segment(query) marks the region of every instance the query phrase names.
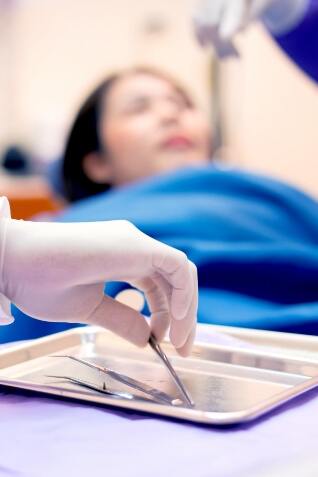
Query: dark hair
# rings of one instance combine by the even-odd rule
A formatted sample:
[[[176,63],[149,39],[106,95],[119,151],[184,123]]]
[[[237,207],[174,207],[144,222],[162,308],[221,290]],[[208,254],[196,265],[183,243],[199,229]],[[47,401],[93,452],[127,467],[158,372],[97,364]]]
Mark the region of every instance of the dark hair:
[[[174,80],[164,73],[152,68],[140,67],[131,69],[110,76],[95,88],[95,89],[84,102],[76,116],[67,140],[64,155],[62,159],[62,173],[64,193],[66,199],[72,202],[106,191],[111,188],[111,184],[103,183],[97,183],[88,178],[83,169],[83,160],[89,153],[96,152],[105,152],[106,144],[101,145],[99,137],[99,122],[101,111],[103,98],[108,95],[115,82],[125,76],[143,73],[163,78],[175,85],[177,89],[185,98],[188,104],[193,104],[190,98],[181,86]]]
[[[76,116],[68,137],[63,158],[62,174],[63,178],[65,196],[71,202],[105,191],[111,186],[109,185],[96,183],[88,178],[83,169],[83,160],[89,153],[101,151],[101,148],[98,131],[98,127],[102,100],[105,94],[107,95],[114,83],[120,77],[117,75],[112,75],[96,87],[83,104]]]

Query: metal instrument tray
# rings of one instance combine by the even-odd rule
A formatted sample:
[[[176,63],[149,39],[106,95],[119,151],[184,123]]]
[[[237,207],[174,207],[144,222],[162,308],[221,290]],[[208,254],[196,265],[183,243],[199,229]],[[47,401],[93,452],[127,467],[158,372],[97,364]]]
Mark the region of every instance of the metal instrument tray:
[[[318,337],[218,327],[209,326],[209,330],[225,331],[232,335],[233,340],[239,337],[238,344],[225,345],[197,342],[190,357],[185,359],[178,356],[168,341],[161,345],[195,402],[194,408],[165,405],[146,400],[142,394],[131,400],[100,394],[96,391],[82,388],[72,383],[47,377],[49,375],[66,375],[80,378],[98,385],[105,382],[108,387],[117,391],[129,390],[125,385],[116,382],[94,370],[67,359],[50,357],[55,354],[66,354],[81,357],[123,373],[161,390],[172,396],[179,397],[178,392],[167,371],[149,346],[143,349],[134,346],[105,330],[94,327],[78,328],[39,339],[5,348],[0,351],[0,385],[102,404],[207,424],[224,425],[246,422],[256,418],[291,399],[318,385]],[[247,347],[242,347],[240,341],[246,339]]]

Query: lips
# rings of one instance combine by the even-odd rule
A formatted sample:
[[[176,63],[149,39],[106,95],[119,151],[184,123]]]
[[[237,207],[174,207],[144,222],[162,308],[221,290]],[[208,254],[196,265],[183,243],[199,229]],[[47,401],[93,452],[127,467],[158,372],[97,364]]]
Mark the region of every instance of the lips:
[[[180,135],[176,135],[170,137],[162,143],[163,148],[182,149],[189,148],[193,147],[193,142],[186,137]]]

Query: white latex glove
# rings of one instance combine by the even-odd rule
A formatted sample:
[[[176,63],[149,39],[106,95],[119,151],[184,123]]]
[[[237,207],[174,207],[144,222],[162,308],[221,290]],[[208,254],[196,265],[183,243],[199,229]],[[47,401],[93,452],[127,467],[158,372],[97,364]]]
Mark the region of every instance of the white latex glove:
[[[237,54],[237,52],[232,42],[233,39],[237,33],[245,29],[252,21],[260,19],[270,28],[273,33],[283,33],[293,26],[305,12],[309,0],[202,0],[194,17],[194,23],[197,36],[200,42],[204,46],[211,44],[214,46],[218,56],[222,57]]]
[[[188,355],[194,340],[198,297],[196,267],[186,257],[184,253],[150,238],[127,221],[118,221],[83,223],[40,223],[14,220],[2,218],[0,222],[0,248],[2,260],[0,291],[23,311],[34,318],[51,321],[76,322],[99,325],[105,327],[137,345],[143,346],[147,343],[151,328],[158,339],[162,338],[170,324],[170,340],[181,355]],[[125,281],[144,291],[151,311],[151,321],[150,328],[144,317],[135,310],[104,295],[104,284],[108,281]]]

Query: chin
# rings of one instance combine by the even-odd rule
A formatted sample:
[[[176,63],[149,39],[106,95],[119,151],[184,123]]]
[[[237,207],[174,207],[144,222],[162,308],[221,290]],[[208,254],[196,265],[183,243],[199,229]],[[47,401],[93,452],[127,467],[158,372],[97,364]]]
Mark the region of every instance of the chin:
[[[188,157],[185,155],[181,156],[166,158],[164,160],[160,160],[158,163],[157,171],[162,172],[171,170],[172,171],[181,168],[193,166],[197,166],[202,165],[208,162],[208,159],[201,157],[196,156]]]

